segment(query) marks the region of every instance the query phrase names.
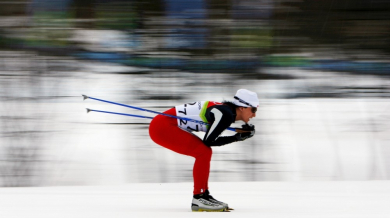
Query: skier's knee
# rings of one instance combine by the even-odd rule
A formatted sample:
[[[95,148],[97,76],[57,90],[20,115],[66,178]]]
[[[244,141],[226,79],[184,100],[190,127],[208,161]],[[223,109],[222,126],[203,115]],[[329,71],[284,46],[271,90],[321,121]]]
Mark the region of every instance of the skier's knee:
[[[203,149],[202,156],[206,159],[210,159],[211,161],[212,153],[212,149],[209,147],[205,147],[205,149]]]

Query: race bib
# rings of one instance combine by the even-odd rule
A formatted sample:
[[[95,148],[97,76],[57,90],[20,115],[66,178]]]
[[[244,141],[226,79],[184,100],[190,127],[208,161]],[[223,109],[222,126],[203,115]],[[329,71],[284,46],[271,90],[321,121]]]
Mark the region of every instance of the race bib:
[[[205,120],[202,120],[201,116],[202,110],[206,110],[207,108],[208,102],[200,101],[199,102],[189,103],[175,107],[176,109],[176,115],[179,117],[187,118],[199,121],[205,122]],[[190,132],[195,131],[201,131],[206,132],[207,130],[207,125],[190,121],[182,119],[178,119],[178,126],[183,129]]]

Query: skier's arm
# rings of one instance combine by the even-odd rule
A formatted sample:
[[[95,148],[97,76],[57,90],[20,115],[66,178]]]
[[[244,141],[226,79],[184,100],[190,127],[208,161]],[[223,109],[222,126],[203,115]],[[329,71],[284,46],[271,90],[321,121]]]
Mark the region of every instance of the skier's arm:
[[[213,114],[214,120],[209,127],[204,137],[203,142],[208,146],[220,146],[231,143],[237,141],[237,138],[234,136],[219,137],[225,129],[229,127],[233,121],[231,114],[231,112],[223,109],[225,108],[219,108],[215,107],[210,110],[211,111],[209,112]]]

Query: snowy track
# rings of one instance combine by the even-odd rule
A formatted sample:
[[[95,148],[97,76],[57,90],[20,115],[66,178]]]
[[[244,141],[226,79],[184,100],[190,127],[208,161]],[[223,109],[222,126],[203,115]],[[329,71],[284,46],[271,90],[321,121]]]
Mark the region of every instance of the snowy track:
[[[361,182],[254,182],[226,183],[211,183],[210,190],[217,199],[228,202],[235,210],[230,213],[192,213],[190,209],[192,183],[168,183],[156,184],[144,183],[130,184],[123,186],[47,187],[19,188],[0,188],[0,217],[9,218],[55,218],[101,218],[168,217],[172,218],[193,217],[262,217],[289,218],[294,217],[305,218],[324,217],[331,218],[346,217],[357,218],[390,217],[389,201],[390,193],[390,181],[363,181]]]

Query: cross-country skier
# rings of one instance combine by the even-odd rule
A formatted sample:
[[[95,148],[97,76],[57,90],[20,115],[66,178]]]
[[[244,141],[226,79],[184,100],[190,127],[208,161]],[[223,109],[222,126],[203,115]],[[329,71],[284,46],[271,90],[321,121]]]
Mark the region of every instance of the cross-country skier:
[[[202,101],[190,103],[174,107],[164,112],[166,114],[194,119],[203,121],[210,124],[208,126],[193,122],[173,118],[161,115],[157,115],[150,124],[149,129],[149,133],[152,140],[156,143],[177,153],[194,157],[195,161],[193,169],[193,174],[194,186],[192,203],[191,207],[192,211],[224,211],[228,210],[228,204],[217,200],[210,195],[208,183],[212,153],[211,146],[220,146],[234,142],[241,141],[252,137],[255,132],[254,126],[247,124],[251,118],[255,117],[259,101],[256,93],[245,89],[239,89],[231,102],[225,101],[221,103],[210,101]],[[220,137],[221,133],[229,127],[233,122],[241,120],[247,123],[232,136]],[[206,132],[203,140],[191,133],[193,131],[201,131]]]

